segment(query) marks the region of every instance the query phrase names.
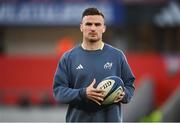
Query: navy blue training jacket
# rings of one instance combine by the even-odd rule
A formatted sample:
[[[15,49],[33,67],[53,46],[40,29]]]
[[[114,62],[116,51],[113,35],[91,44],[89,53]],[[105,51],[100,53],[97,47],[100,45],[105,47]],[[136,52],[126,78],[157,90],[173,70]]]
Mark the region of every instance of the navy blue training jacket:
[[[54,78],[53,89],[55,99],[60,103],[69,104],[68,110],[66,116],[66,121],[69,122],[122,122],[121,110],[121,103],[124,103],[128,103],[131,99],[134,93],[134,82],[135,78],[128,64],[125,56],[122,51],[115,48],[107,44],[105,44],[102,50],[98,50],[92,51],[85,50],[79,45],[64,54],[59,62]],[[125,96],[121,102],[112,104],[113,105],[100,106],[86,97],[86,87],[90,85],[94,78],[96,79],[96,85],[104,78],[112,75],[121,77],[125,85]]]

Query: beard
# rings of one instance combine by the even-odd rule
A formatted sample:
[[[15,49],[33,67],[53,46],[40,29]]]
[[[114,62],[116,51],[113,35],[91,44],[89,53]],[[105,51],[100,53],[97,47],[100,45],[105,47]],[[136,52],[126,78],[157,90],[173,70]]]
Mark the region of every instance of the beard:
[[[86,42],[87,41],[91,43],[95,43],[99,41],[101,39],[97,38],[99,39],[95,38],[97,39],[90,38],[87,38]]]
[[[98,42],[100,39],[97,35],[91,36],[93,35],[89,35],[89,37],[87,37],[87,41],[91,42],[92,43]]]
[[[92,43],[94,43],[100,40],[94,39],[89,39],[88,41]]]

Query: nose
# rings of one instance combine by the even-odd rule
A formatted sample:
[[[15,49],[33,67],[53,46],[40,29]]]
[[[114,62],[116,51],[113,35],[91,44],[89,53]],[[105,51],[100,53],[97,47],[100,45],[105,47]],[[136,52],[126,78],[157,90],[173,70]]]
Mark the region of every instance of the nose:
[[[95,31],[96,27],[94,24],[92,24],[91,29],[91,31]]]

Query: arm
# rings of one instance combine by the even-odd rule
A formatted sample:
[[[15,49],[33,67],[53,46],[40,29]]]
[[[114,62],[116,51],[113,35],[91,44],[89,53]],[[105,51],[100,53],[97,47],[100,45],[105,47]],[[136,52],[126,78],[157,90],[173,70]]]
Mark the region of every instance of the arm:
[[[78,89],[74,89],[69,87],[70,83],[69,75],[68,70],[68,53],[66,53],[62,58],[59,63],[57,69],[55,73],[53,87],[53,91],[55,99],[59,102],[69,104],[77,104],[81,102],[86,96],[86,89],[84,88]]]
[[[123,58],[121,69],[121,73],[122,73],[121,77],[124,82],[125,88],[125,94],[122,100],[120,101],[123,103],[129,103],[131,99],[134,94],[135,87],[134,86],[134,82],[135,78],[128,63],[126,58],[124,54],[123,55],[122,54]]]
[[[70,83],[70,79],[69,81],[70,75],[68,73],[68,62],[67,58],[68,58],[65,54],[60,61],[57,68],[54,79],[53,90],[55,99],[59,102],[67,104],[74,104],[78,105],[82,104],[82,102],[88,101],[88,99],[93,101],[100,105],[100,102],[98,101],[103,101],[103,96],[102,94],[103,90],[100,90],[96,89],[93,87],[96,81],[95,80],[87,87],[82,88],[78,89],[71,88],[69,87]]]

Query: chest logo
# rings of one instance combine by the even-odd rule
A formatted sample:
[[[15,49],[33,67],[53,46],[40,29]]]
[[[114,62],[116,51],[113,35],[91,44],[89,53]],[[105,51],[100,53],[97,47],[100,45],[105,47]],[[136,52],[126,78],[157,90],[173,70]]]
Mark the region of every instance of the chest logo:
[[[83,69],[83,67],[80,63],[76,68],[77,70],[82,69]]]
[[[106,62],[108,63],[104,64],[104,69],[111,69],[113,64],[112,62]]]

